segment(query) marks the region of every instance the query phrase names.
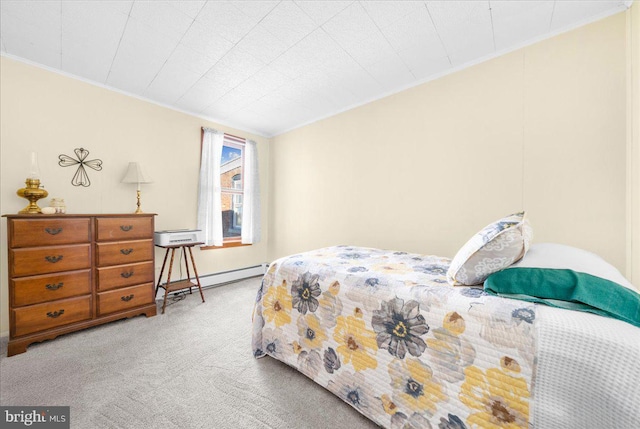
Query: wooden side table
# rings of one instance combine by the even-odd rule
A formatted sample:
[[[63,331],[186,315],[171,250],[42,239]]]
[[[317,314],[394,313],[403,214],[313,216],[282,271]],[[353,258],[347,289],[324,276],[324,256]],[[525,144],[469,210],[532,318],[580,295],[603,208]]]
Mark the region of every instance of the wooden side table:
[[[186,243],[168,246],[155,245],[158,247],[165,248],[166,250],[161,270],[155,290],[157,296],[158,289],[162,288],[165,290],[162,309],[162,314],[164,314],[168,295],[169,293],[189,288],[190,295],[193,287],[198,287],[203,303],[205,300],[196,267],[192,252],[193,246],[205,244],[201,242],[195,243]],[[170,281],[176,249],[182,249],[183,257],[185,262],[187,279],[172,282]],[[168,270],[167,280],[164,286],[161,283],[162,278],[168,257],[170,251],[171,257]],[[192,283],[189,268],[189,262],[186,254],[188,250],[195,277],[196,283]]]

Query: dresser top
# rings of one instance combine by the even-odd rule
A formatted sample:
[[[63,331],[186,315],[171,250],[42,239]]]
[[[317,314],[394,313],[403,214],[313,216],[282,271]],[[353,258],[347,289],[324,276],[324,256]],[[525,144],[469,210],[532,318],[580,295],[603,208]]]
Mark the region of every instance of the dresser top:
[[[131,213],[105,214],[43,214],[37,213],[39,214],[6,214],[2,216],[11,219],[35,219],[58,218],[67,218],[90,217],[110,217],[114,218],[121,217],[136,217],[155,216],[158,214],[152,213],[143,213],[139,214]]]

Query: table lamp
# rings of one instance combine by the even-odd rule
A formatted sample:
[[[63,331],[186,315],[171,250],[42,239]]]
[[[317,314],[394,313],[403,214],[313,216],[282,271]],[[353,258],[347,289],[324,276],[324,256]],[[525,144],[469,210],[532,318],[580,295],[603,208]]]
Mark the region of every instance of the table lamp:
[[[137,184],[137,208],[134,214],[139,214],[143,213],[141,209],[140,194],[141,196],[140,188],[140,184],[154,183],[148,175],[144,173],[139,163],[135,162],[129,162],[128,168],[126,173],[120,183],[133,183]]]
[[[31,159],[29,172],[26,181],[25,180],[26,187],[18,190],[17,195],[28,200],[29,204],[23,209],[18,212],[21,214],[27,213],[31,214],[36,213],[41,213],[41,209],[37,204],[37,200],[47,197],[48,193],[47,191],[41,188],[40,179],[40,175],[37,156],[37,152],[31,152]]]

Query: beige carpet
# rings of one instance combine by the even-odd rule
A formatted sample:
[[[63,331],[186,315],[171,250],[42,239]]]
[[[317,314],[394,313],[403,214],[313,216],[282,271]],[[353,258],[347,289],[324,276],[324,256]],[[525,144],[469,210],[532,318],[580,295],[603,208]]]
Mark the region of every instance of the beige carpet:
[[[365,429],[377,427],[352,408],[300,373],[269,357],[257,360],[253,358],[251,347],[251,314],[260,279],[256,278],[204,291],[207,303],[202,303],[196,293],[168,307],[165,314],[150,318],[140,317],[116,322],[30,346],[27,353],[6,358],[6,338],[2,338],[0,352],[0,405],[67,405],[71,407],[71,427],[81,429],[106,428],[199,428],[214,429],[237,428],[361,428]]]

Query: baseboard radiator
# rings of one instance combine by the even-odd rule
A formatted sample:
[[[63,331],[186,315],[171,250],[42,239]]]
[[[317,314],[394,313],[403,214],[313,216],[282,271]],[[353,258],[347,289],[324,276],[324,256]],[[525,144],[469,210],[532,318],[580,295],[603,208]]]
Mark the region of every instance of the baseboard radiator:
[[[268,267],[267,262],[260,265],[233,270],[201,275],[199,277],[201,285],[203,289],[211,288],[250,278],[264,275]],[[161,299],[164,295],[164,289],[159,289],[156,299]],[[180,293],[180,291],[170,293],[170,295]],[[195,278],[193,277],[191,279],[195,284]],[[162,285],[166,285],[165,281]]]
[[[209,274],[200,276],[200,280],[202,288],[209,287],[213,287],[223,285],[228,283],[245,279],[264,275],[266,273],[267,265],[266,263],[261,265],[222,272]]]

